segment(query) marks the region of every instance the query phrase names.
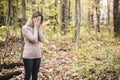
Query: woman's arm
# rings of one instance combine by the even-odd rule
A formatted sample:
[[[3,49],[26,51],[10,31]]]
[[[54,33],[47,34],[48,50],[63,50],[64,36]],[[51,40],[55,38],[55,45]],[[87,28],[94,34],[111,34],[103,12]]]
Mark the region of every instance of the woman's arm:
[[[38,42],[38,31],[37,27],[34,27],[34,33],[33,34],[25,27],[27,26],[23,26],[22,29],[23,36],[30,41],[34,43]]]

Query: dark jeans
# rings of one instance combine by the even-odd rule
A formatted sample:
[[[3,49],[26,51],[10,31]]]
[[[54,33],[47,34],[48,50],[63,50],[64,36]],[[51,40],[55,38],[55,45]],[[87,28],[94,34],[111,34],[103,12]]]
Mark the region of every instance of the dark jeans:
[[[29,59],[23,58],[24,65],[25,71],[25,76],[24,80],[30,80],[30,77],[32,73],[32,80],[37,80],[37,77],[40,65],[41,59],[40,58],[34,59]]]

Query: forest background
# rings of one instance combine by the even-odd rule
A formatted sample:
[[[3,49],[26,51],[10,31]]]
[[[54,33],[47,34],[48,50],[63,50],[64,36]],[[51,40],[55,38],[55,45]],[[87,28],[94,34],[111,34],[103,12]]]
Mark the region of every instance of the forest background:
[[[120,80],[120,5],[120,0],[0,0],[0,79],[20,80],[24,78],[24,74],[23,63],[21,57],[23,49],[23,43],[24,45],[23,38],[21,32],[22,27],[29,18],[32,12],[37,9],[41,11],[44,17],[44,24],[43,22],[44,30],[44,34],[50,43],[46,44],[41,43],[42,53],[43,51],[41,66],[39,74],[39,80]]]

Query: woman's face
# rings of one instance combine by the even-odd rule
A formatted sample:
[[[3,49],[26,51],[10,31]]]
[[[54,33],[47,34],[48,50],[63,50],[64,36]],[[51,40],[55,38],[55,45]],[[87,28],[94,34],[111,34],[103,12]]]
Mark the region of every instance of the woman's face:
[[[38,25],[42,24],[41,20],[42,22],[42,17],[40,16],[33,18],[34,23],[36,21],[40,24]]]

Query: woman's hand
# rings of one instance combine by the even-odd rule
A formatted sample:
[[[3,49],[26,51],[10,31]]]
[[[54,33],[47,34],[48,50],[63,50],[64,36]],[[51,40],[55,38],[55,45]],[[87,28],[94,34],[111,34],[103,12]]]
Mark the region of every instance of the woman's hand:
[[[35,27],[39,27],[40,25],[40,20],[38,20],[35,18],[32,20],[34,21],[34,25]]]
[[[50,42],[46,39],[45,38],[44,43],[48,43],[47,44]]]

